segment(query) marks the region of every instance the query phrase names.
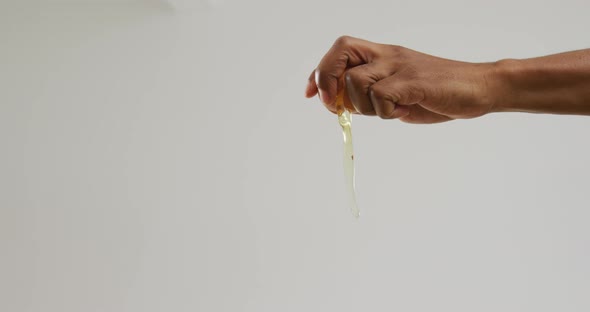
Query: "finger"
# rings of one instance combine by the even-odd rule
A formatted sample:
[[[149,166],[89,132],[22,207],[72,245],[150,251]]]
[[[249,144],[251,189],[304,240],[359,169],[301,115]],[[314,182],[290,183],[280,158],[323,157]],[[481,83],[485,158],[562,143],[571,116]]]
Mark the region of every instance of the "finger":
[[[418,83],[411,81],[407,81],[394,74],[386,78],[378,81],[370,86],[369,95],[370,100],[375,111],[378,116],[384,119],[398,118],[402,116],[395,113],[397,109],[402,109],[402,105],[409,106],[409,105],[418,104],[424,99],[423,93]]]
[[[314,96],[318,93],[318,89],[316,84],[315,81],[315,69],[310,75],[308,79],[308,82],[306,87],[305,96],[308,98],[310,98]]]
[[[383,119],[391,119],[402,118],[406,116],[411,113],[410,112],[411,106],[406,105],[396,104],[394,109],[390,112],[390,114],[385,117],[383,117],[379,116]]]
[[[391,119],[395,118],[394,113],[396,108],[400,108],[399,104],[395,102],[395,99],[384,101],[384,103],[382,99],[378,99],[375,95],[375,91],[370,91],[369,96],[371,103],[373,103],[376,115],[383,119]]]
[[[352,113],[356,113],[350,101],[346,92],[346,88],[344,86],[344,79],[342,78],[338,80],[337,91],[336,99],[332,102],[327,104],[322,102],[326,108],[332,112],[335,112],[336,114],[340,113],[343,108],[347,110]]]
[[[335,114],[338,114],[338,108],[336,104],[337,103],[327,104],[322,102],[322,103],[326,109],[327,109],[331,112]]]
[[[342,79],[342,83],[340,84],[343,85],[338,87],[343,89],[344,96],[343,98],[344,106],[350,113],[355,114],[360,114],[354,107],[350,98],[349,91],[348,93],[348,88],[344,87],[345,85],[344,79]]]
[[[417,104],[416,105],[406,106],[409,108],[409,112],[406,116],[400,117],[400,120],[407,123],[420,124],[427,124],[438,123],[448,121],[453,119],[447,116],[435,113]]]
[[[358,66],[347,70],[345,74],[346,90],[349,97],[356,111],[361,114],[375,116],[376,112],[369,96],[369,90],[372,85],[381,80],[387,77],[393,73],[387,66],[383,66],[377,62],[373,62],[368,64]]]
[[[371,61],[377,49],[378,44],[347,36],[343,36],[338,39],[322,59],[319,64],[315,72],[315,81],[322,101],[326,104],[332,104],[335,100],[337,91],[338,79],[343,75],[345,70],[348,68],[367,63]]]
[[[317,86],[315,82],[315,69],[311,74],[308,79],[308,83],[306,89],[306,98],[310,98],[316,95],[318,92]],[[336,105],[328,105],[324,103],[323,103],[326,108],[331,112],[334,114],[337,114],[337,110],[335,106]]]

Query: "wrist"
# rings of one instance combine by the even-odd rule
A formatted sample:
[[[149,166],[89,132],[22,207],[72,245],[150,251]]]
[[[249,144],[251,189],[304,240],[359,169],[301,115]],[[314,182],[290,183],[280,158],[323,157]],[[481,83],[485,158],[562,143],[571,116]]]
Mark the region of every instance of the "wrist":
[[[486,87],[491,104],[490,105],[490,112],[510,112],[519,111],[518,98],[516,90],[513,89],[523,66],[521,60],[513,59],[503,59],[490,64],[491,65],[485,79],[487,85]]]

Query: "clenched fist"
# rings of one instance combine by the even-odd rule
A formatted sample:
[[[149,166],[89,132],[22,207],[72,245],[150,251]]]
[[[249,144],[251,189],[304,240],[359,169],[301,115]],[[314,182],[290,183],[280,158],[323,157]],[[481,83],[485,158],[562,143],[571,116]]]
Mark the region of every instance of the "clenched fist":
[[[320,99],[330,111],[336,112],[335,101],[337,92],[344,86],[345,107],[354,113],[365,115],[376,115],[385,119],[398,118],[405,122],[414,123],[433,123],[462,118],[471,118],[483,115],[494,109],[494,86],[488,77],[494,75],[495,63],[471,63],[455,61],[432,56],[398,46],[375,43],[355,38],[345,36],[339,38],[330,49],[310,76],[306,91],[306,97],[312,97],[319,93]]]

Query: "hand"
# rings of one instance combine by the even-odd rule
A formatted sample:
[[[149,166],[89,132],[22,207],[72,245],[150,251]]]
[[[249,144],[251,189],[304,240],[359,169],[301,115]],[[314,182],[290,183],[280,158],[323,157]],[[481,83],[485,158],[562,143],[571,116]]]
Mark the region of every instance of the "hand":
[[[337,93],[344,86],[344,105],[350,112],[372,116],[377,115],[384,119],[398,118],[407,123],[434,123],[457,119],[478,117],[490,112],[494,108],[492,87],[488,78],[494,71],[494,63],[468,63],[439,58],[398,46],[375,43],[355,38],[345,36],[339,38],[330,49],[310,76],[306,91],[306,97],[312,97],[319,93],[320,99],[331,112],[336,113],[335,101]]]

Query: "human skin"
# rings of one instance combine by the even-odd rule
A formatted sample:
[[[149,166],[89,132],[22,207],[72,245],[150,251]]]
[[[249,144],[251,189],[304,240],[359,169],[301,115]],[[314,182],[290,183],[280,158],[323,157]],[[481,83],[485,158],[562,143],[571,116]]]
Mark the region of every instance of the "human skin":
[[[308,98],[319,94],[320,99],[329,111],[336,113],[336,94],[344,87],[344,106],[353,113],[391,119],[398,118],[407,123],[435,123],[458,119],[474,118],[494,112],[518,112],[590,115],[590,49],[575,51],[529,59],[507,59],[486,63],[473,63],[450,60],[429,55],[396,45],[381,44],[347,36],[339,37],[310,75],[305,93]]]

